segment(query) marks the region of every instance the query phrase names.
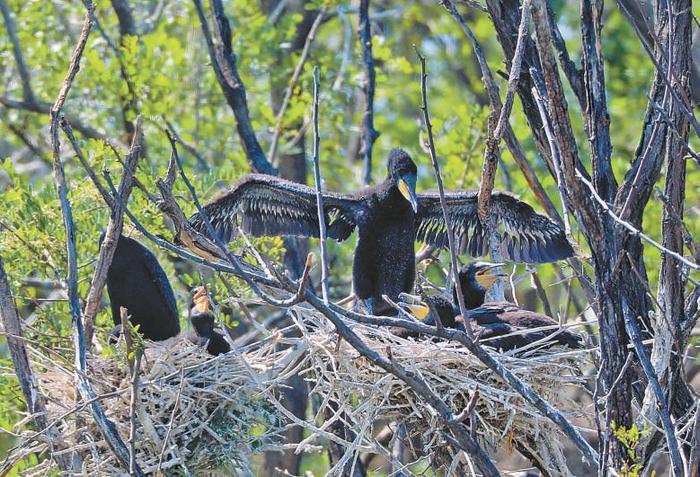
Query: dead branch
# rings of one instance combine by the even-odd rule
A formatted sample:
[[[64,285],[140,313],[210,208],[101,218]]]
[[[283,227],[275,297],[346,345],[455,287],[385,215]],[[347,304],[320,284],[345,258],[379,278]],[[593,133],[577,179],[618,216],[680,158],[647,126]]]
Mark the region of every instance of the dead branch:
[[[104,238],[101,245],[83,313],[83,317],[85,329],[86,345],[90,348],[92,341],[94,322],[101,301],[103,289],[105,285],[108,271],[112,261],[123,226],[123,212],[119,206],[114,204],[105,232]],[[141,130],[141,117],[138,116],[136,122],[132,137],[133,141],[130,149],[126,156],[125,166],[119,188],[119,193],[123,203],[128,203],[133,184],[130,171],[134,170],[141,155],[142,143],[143,136]],[[83,166],[94,175],[88,164],[84,162]],[[73,137],[71,143],[75,142]]]
[[[193,0],[207,46],[212,66],[223,94],[235,117],[237,130],[248,160],[253,170],[260,173],[276,175],[277,171],[267,159],[258,141],[250,120],[245,88],[238,73],[236,58],[232,48],[229,21],[224,12],[221,0],[210,0],[210,6],[213,19],[213,31],[217,38],[214,39],[204,12],[201,0]]]
[[[315,39],[317,31],[323,20],[328,8],[324,6],[319,12],[311,27],[307,36],[298,62],[290,80],[280,107],[275,117],[276,121],[267,160],[272,164],[275,160],[282,128],[282,123],[285,113],[295,89],[309,53],[311,44]]]
[[[314,81],[313,104],[313,125],[314,137],[313,154],[314,174],[317,204],[317,211],[319,223],[319,241],[321,256],[321,276],[322,296],[327,305],[329,301],[328,282],[328,269],[326,243],[326,231],[325,214],[323,205],[322,184],[319,161],[320,145],[319,122],[318,118],[319,108],[319,91],[320,87],[318,66],[315,66],[313,73]]]
[[[370,0],[360,0],[359,11],[359,26],[358,33],[361,45],[364,65],[364,72],[365,76],[362,89],[365,97],[361,134],[362,141],[361,152],[363,159],[363,181],[365,185],[371,184],[372,168],[372,151],[373,145],[380,134],[374,129],[374,106],[375,84],[376,78],[372,53],[372,41],[371,24],[369,10],[370,4]]]
[[[26,403],[27,407],[39,432],[46,432],[50,450],[55,453],[54,458],[60,469],[64,472],[70,472],[81,468],[80,456],[72,452],[68,454],[61,452],[69,447],[58,429],[49,426],[48,415],[44,396],[39,389],[33,374],[24,341],[20,317],[13,300],[8,278],[5,271],[2,257],[0,254],[0,315],[6,336],[9,353],[12,360],[16,375]]]
[[[438,186],[441,207],[443,212],[443,218],[447,232],[451,263],[453,284],[457,291],[457,295],[460,313],[464,320],[466,332],[470,340],[474,339],[471,323],[466,319],[467,315],[461,288],[461,284],[457,277],[457,270],[459,270],[459,265],[457,259],[457,249],[455,241],[453,228],[448,215],[443,183],[436,154],[427,100],[427,77],[425,59],[420,53],[417,47],[413,45],[421,66],[421,91],[422,101],[421,108],[428,136],[428,147]]]
[[[525,41],[527,37],[530,17],[530,0],[524,0],[522,8],[522,12],[518,34],[518,38],[509,76],[505,104],[501,107],[500,100],[490,99],[491,111],[490,115],[479,190],[477,211],[480,219],[484,225],[488,238],[490,252],[493,260],[498,263],[501,259],[500,248],[500,239],[494,219],[489,212],[490,198],[494,187],[496,171],[500,156],[499,145],[511,112],[516,86],[519,80]],[[500,279],[492,288],[492,292],[495,301],[504,301],[504,290]],[[484,63],[488,67],[483,57],[479,61]]]
[[[668,402],[646,350],[642,342],[639,326],[636,319],[627,317],[633,316],[629,312],[625,314],[625,326],[632,342],[637,356],[649,381],[656,398],[663,427],[665,433],[674,475],[680,477],[684,476],[684,468],[681,453],[675,433],[675,428],[671,420]],[[629,308],[624,297],[622,307]]]
[[[79,68],[80,60],[92,26],[92,17],[94,10],[93,2],[87,2],[81,35],[73,52],[68,70],[56,100],[50,112],[50,131],[53,153],[54,179],[58,192],[65,231],[68,262],[68,274],[66,280],[73,327],[73,342],[75,349],[75,362],[78,392],[86,400],[92,400],[95,396],[86,373],[86,344],[77,287],[77,258],[75,240],[75,232],[71,206],[68,196],[66,180],[60,157],[59,124],[61,111]],[[97,426],[114,454],[124,468],[129,468],[129,455],[125,445],[112,422],[108,420],[99,402],[93,401],[90,407]],[[135,475],[143,475],[137,465]]]

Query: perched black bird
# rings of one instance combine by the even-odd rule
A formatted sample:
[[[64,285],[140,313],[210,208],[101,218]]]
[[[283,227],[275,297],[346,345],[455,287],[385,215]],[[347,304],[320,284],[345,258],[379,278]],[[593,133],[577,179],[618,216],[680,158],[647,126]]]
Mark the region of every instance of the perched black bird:
[[[382,183],[351,195],[325,192],[323,198],[327,237],[340,241],[346,240],[357,227],[359,238],[355,251],[353,270],[354,293],[374,314],[395,313],[382,298],[382,294],[396,300],[399,293],[412,291],[415,277],[415,256],[414,243],[416,239],[442,247],[447,247],[445,224],[437,192],[416,193],[417,167],[409,155],[401,149],[394,149],[389,153],[386,179]],[[208,204],[204,208],[216,232],[223,241],[230,241],[235,236],[239,218],[242,229],[255,236],[293,235],[308,237],[319,237],[316,190],[304,185],[265,175],[253,174],[243,178],[227,193]],[[491,200],[491,210],[505,228],[503,236],[503,253],[505,257],[530,262],[553,261],[570,256],[573,252],[559,226],[509,194],[495,191]],[[482,255],[487,252],[485,234],[477,215],[477,192],[453,191],[446,194],[448,212],[462,251],[468,251],[474,255]],[[208,234],[202,217],[195,213],[190,219],[191,224],[202,233]]]
[[[481,261],[476,261],[462,267],[458,273],[458,277],[466,309],[474,309],[484,304],[486,292],[498,279],[507,275],[499,270],[503,263],[493,263]],[[453,285],[453,304],[458,305],[457,290]]]
[[[139,325],[139,331],[144,338],[156,341],[164,340],[177,335],[180,330],[179,316],[176,301],[169,280],[154,255],[137,241],[122,235],[119,238],[112,262],[107,273],[107,289],[110,300],[113,320],[116,326],[112,334],[119,334],[121,329],[120,307],[125,307],[128,311],[132,325]],[[104,238],[104,232],[100,240],[100,245]]]
[[[204,287],[200,287],[193,295],[190,301],[189,318],[198,339],[193,341],[197,342],[202,345],[206,343],[207,351],[212,355],[216,356],[230,351],[230,344],[225,340],[224,336],[215,330],[215,317],[210,311],[210,302]]]
[[[459,277],[468,318],[473,330],[483,344],[506,351],[523,348],[538,341],[551,337],[549,344],[556,344],[576,348],[582,347],[582,338],[577,334],[567,331],[560,330],[557,322],[546,315],[522,309],[514,304],[506,302],[490,303],[484,304],[485,291],[503,274],[497,270],[503,264],[493,264],[485,262],[474,262],[462,268],[459,273]],[[454,304],[445,297],[440,295],[429,296],[422,300],[404,305],[426,324],[435,325],[435,319],[429,311],[437,313],[445,327],[464,330],[464,322],[460,314],[456,298],[457,291],[453,289]],[[418,336],[405,330],[398,334],[404,336]],[[402,294],[403,302],[408,301]]]

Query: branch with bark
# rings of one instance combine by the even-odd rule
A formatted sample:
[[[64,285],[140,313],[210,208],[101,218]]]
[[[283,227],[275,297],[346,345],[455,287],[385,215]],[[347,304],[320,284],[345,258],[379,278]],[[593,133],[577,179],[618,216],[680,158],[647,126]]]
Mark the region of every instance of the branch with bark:
[[[92,2],[87,2],[81,34],[71,57],[69,67],[56,100],[50,111],[50,133],[52,146],[54,179],[58,193],[65,231],[68,268],[66,283],[68,294],[68,300],[72,318],[73,340],[75,351],[76,382],[78,394],[84,401],[89,401],[93,417],[106,442],[120,463],[125,468],[130,468],[129,453],[115,426],[106,416],[94,393],[87,374],[87,351],[85,335],[77,286],[77,260],[74,225],[71,204],[68,197],[68,188],[60,155],[59,124],[62,110],[71,88],[73,81],[79,70],[80,61],[91,30],[94,7]],[[134,475],[144,475],[136,465]]]
[[[231,33],[228,18],[224,12],[221,0],[211,0],[210,5],[212,17],[213,35],[204,11],[201,0],[193,0],[199,19],[203,35],[205,39],[210,58],[216,77],[225,99],[235,116],[237,130],[247,157],[252,169],[260,173],[276,175],[277,171],[267,159],[258,141],[251,122],[244,85],[238,73],[236,57],[231,44]]]
[[[358,33],[360,41],[363,58],[365,76],[362,89],[364,96],[364,108],[361,131],[361,154],[363,161],[363,181],[365,185],[371,184],[372,170],[372,151],[373,145],[380,134],[374,129],[374,101],[376,77],[374,65],[374,59],[372,55],[372,39],[370,15],[369,11],[370,5],[370,0],[360,0],[359,13],[359,26]]]

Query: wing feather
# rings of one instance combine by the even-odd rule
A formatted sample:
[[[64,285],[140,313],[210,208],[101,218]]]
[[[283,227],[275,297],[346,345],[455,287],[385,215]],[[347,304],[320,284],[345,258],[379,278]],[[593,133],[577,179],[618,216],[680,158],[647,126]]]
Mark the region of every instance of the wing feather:
[[[204,206],[205,211],[215,231],[224,242],[229,242],[235,237],[238,225],[246,232],[254,236],[286,236],[319,237],[316,193],[314,188],[275,177],[261,174],[250,174],[241,179],[226,193]],[[330,193],[324,193],[324,211],[328,237],[340,241],[347,239],[352,233],[361,217],[364,207],[362,200],[349,195]],[[189,220],[193,227],[206,235],[206,225],[199,214],[195,213]]]
[[[501,250],[503,257],[517,262],[540,263],[552,262],[572,256],[573,250],[560,226],[550,219],[536,212],[532,207],[506,192],[494,192],[491,197],[491,208],[503,230]],[[478,217],[477,208],[477,192],[458,190],[445,193],[450,223],[455,233],[460,253],[467,253],[476,257],[486,255],[488,251],[488,242],[485,236],[485,230]],[[445,223],[437,191],[428,191],[418,195],[417,230],[417,240],[445,249],[448,245]]]

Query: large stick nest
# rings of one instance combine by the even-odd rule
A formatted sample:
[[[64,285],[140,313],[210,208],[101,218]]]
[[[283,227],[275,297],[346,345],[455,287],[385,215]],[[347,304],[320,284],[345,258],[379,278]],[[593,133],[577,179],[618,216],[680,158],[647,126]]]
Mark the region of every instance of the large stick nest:
[[[460,344],[426,337],[405,339],[392,334],[388,328],[354,324],[352,328],[372,350],[389,358],[423,380],[434,393],[448,404],[456,416],[465,409],[477,388],[478,394],[474,410],[475,422],[474,431],[483,447],[493,454],[497,450],[523,450],[555,475],[569,475],[563,452],[565,439],[560,429]],[[377,453],[391,459],[389,451],[374,440],[379,422],[395,421],[404,424],[408,434],[407,444],[411,447],[414,455],[428,457],[432,464],[446,468],[457,464],[454,453],[435,450],[449,450],[444,438],[445,425],[438,414],[404,382],[363,357],[345,341],[338,342],[338,336],[322,315],[307,309],[297,308],[294,314],[307,349],[302,367],[326,405],[333,403],[333,418],[350,426],[354,440],[347,441],[346,460],[358,451]],[[579,368],[587,359],[587,350],[543,349],[539,346],[519,354],[492,352],[497,359],[538,394],[570,418],[581,417],[583,409],[571,397],[584,381]],[[327,421],[322,428],[311,428],[317,437],[334,438],[325,431],[331,425]]]
[[[177,469],[197,475],[231,475],[247,469],[249,455],[273,447],[272,439],[284,429],[270,394],[294,350],[277,351],[274,338],[260,343],[243,352],[235,351],[215,357],[181,336],[166,341],[151,344],[146,348],[140,372],[140,383],[135,411],[136,433],[136,460],[146,474]],[[124,470],[108,447],[86,406],[76,403],[76,398],[73,369],[45,356],[35,348],[31,348],[41,390],[49,399],[49,417],[62,432],[70,451],[76,451],[83,461],[82,473],[86,475],[122,475]],[[93,356],[88,359],[88,375],[102,407],[127,446],[132,418],[130,407],[132,385],[125,357],[106,358]],[[19,446],[16,453],[24,455],[46,450],[45,444]],[[27,470],[27,475],[41,475],[53,463],[49,460]],[[27,433],[25,442],[31,442],[31,433]]]

